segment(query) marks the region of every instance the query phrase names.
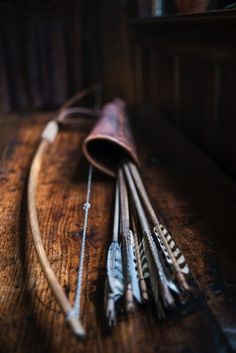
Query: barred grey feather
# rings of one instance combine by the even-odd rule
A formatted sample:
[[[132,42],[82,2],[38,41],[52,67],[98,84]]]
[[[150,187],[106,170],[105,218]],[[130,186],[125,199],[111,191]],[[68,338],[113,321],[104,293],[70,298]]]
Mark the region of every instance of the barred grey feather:
[[[146,258],[144,250],[141,258],[140,248],[135,221],[133,215],[132,220],[132,225],[134,244],[134,249],[136,258],[136,262],[138,275],[138,280],[141,294],[142,300],[143,303],[149,301],[149,296],[147,284],[145,278],[145,274],[143,270],[142,256],[143,258],[144,262]],[[147,261],[146,263],[146,268],[147,266]]]
[[[145,233],[145,238],[144,247],[147,258],[148,264],[150,271],[150,277],[154,298],[155,302],[159,302],[159,290],[162,298],[163,303],[166,308],[172,308],[175,304],[174,299],[170,291],[174,291],[178,290],[171,278],[167,278],[162,264],[154,241],[150,234]]]
[[[128,266],[130,270],[131,279],[131,283],[133,294],[133,295],[138,302],[140,303],[142,302],[140,290],[139,285],[139,280],[137,268],[136,263],[135,252],[135,248],[133,234],[131,230],[129,230],[128,243],[128,249],[129,253],[128,260]]]
[[[154,231],[156,238],[154,239],[156,239],[159,245],[168,264],[171,265],[173,264],[173,262],[170,256],[169,255],[168,251],[163,243],[163,242],[157,230],[154,227]]]
[[[144,240],[143,238],[139,244],[139,249],[141,260],[142,267],[143,271],[144,278],[146,279],[150,277],[150,275],[147,259],[144,248]]]
[[[157,271],[151,251],[147,240],[146,238],[147,237],[143,238],[143,250],[145,253],[145,254],[150,272],[149,271],[151,285],[152,289],[152,292],[154,300],[156,303],[158,300],[159,295],[158,288],[158,275]]]
[[[146,238],[144,238],[143,241],[143,245],[144,251],[146,255],[147,260],[150,271],[150,280],[152,291],[154,301],[156,305],[158,316],[161,319],[165,317],[164,309],[161,300],[159,290],[159,280],[158,275],[155,264],[153,260],[153,257],[149,247],[148,242]]]
[[[107,275],[105,295],[106,301],[105,306],[106,304],[106,316],[108,319],[108,323],[110,327],[116,325],[116,315],[115,304],[118,299],[123,295],[124,291],[124,284],[122,264],[121,249],[119,243],[114,240],[110,245],[108,252],[107,259]]]
[[[173,262],[165,245],[161,237],[162,236],[165,238],[169,246],[170,251],[172,252],[178,264],[180,269],[183,274],[189,274],[189,268],[183,255],[177,246],[175,242],[170,234],[167,230],[162,224],[158,224],[153,229],[156,236],[156,238],[162,250],[166,260],[168,264],[173,265]]]
[[[118,242],[112,242],[109,248],[107,258],[107,275],[109,287],[111,292],[113,293],[115,300],[117,300],[123,295],[124,291],[124,283],[123,274],[122,263],[121,250],[120,246]]]

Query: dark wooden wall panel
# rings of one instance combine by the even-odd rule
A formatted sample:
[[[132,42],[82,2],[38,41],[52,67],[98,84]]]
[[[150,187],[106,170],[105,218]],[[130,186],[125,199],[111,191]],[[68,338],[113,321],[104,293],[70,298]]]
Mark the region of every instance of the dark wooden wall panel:
[[[1,20],[0,25],[0,42],[1,70],[1,75],[0,82],[2,95],[2,106],[7,110],[11,105],[15,105],[24,106],[27,100],[24,81],[24,76],[21,72],[21,62],[20,51],[21,51],[19,39],[19,32],[17,29],[16,20],[11,18],[7,22]]]
[[[102,9],[103,1],[89,0],[79,0],[83,3],[82,10],[82,26],[77,29],[79,30],[75,33],[80,33],[82,45],[82,66],[76,65],[78,69],[83,71],[83,82],[84,88],[98,81],[102,81],[103,61],[104,61],[103,56],[103,44],[104,40],[103,35],[103,25],[104,21]]]
[[[150,104],[152,102],[153,94],[153,83],[154,81],[152,75],[154,75],[155,71],[155,67],[151,67],[151,52],[150,48],[146,47],[142,47],[142,55],[143,75],[143,95],[142,99],[146,104]]]
[[[49,108],[55,107],[62,103],[65,99],[83,86],[84,78],[84,72],[82,64],[83,58],[82,49],[84,42],[82,38],[82,23],[87,15],[84,11],[82,0],[78,1],[56,2],[51,1],[45,2],[7,2],[5,7],[0,5],[0,90],[1,94],[0,105],[0,111],[23,110]]]
[[[179,102],[178,123],[185,133],[197,144],[207,150],[209,136],[211,127],[210,123],[212,119],[213,109],[214,79],[214,67],[209,64],[187,58],[180,58],[180,70],[179,95]]]
[[[153,55],[150,67],[153,73],[151,77],[152,77],[152,87],[155,87],[152,91],[152,101],[158,108],[161,111],[167,116],[170,117],[172,112],[171,113],[170,108],[174,103],[174,57],[167,52],[163,51],[159,51],[157,49],[152,51]],[[153,68],[155,64],[156,68]],[[161,84],[161,89],[159,88]]]
[[[216,159],[226,170],[230,170],[232,175],[236,176],[236,164],[235,160],[236,152],[236,114],[235,110],[236,96],[236,64],[233,70],[226,67],[222,69],[222,81],[220,94],[219,99],[219,118],[216,141],[215,150]]]
[[[132,44],[130,40],[130,32],[128,27],[129,15],[128,1],[115,1],[103,0],[102,3],[102,60],[103,67],[102,76],[102,80],[104,84],[104,96],[106,100],[112,99],[115,96],[119,96],[132,104],[134,100],[134,85],[133,74],[135,69],[132,65]]]
[[[133,73],[136,68],[132,64],[133,48],[130,40],[129,21],[129,13],[135,2],[134,0],[127,1],[91,0],[62,0],[58,2],[51,0],[45,2],[35,1],[9,2],[0,7],[0,111],[47,109],[52,109],[58,106],[75,92],[98,81],[102,81],[104,89],[103,100],[108,100],[119,95],[130,103],[134,103],[134,84]]]
[[[166,52],[160,51],[154,46],[137,46],[136,51],[136,75],[135,79],[136,83],[136,103],[140,104],[141,103],[150,104],[157,107],[159,111],[163,113],[167,116],[172,117],[172,111],[169,111],[175,100],[174,83],[175,79],[174,56]],[[162,86],[160,90],[160,82]]]
[[[235,131],[236,127],[235,119],[236,81],[236,49],[235,45],[236,31],[236,11],[228,11],[228,12],[198,15],[172,16],[164,18],[153,18],[131,21],[132,29],[136,45],[139,49],[136,53],[136,103],[152,104],[164,115],[175,124],[197,145],[219,164],[231,176],[236,177],[235,155],[236,149]]]

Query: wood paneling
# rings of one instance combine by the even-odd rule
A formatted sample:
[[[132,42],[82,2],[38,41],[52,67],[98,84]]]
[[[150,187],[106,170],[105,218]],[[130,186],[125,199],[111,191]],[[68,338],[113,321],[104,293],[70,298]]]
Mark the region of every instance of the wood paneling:
[[[236,176],[236,165],[235,161],[236,149],[236,114],[235,110],[236,94],[236,67],[235,65],[234,70],[230,69],[226,66],[222,68],[222,77],[219,98],[219,114],[218,121],[215,144],[215,157],[218,162],[225,168],[223,169],[230,171],[233,176]]]
[[[178,89],[179,91],[179,99],[178,124],[181,128],[190,138],[194,142],[207,150],[209,136],[211,133],[211,125],[213,110],[214,78],[214,67],[207,63],[199,62],[199,61],[181,57],[180,62],[180,80]]]
[[[142,88],[136,87],[136,92],[142,92],[144,103],[156,105],[159,111],[177,125],[190,139],[207,153],[229,174],[236,178],[236,172],[234,160],[236,145],[236,141],[233,134],[235,124],[234,119],[235,93],[236,51],[235,44],[236,30],[236,11],[228,11],[205,14],[170,16],[159,18],[130,21],[136,44],[140,48],[136,55],[136,62],[140,62],[139,56],[142,52],[142,62],[136,70],[136,77],[143,77]]]
[[[4,6],[0,5],[0,90],[1,94],[0,105],[0,111],[24,110],[53,107],[57,106],[65,100],[70,95],[81,87],[84,81],[84,74],[82,64],[82,54],[81,33],[83,13],[81,3],[81,1],[71,1],[65,2],[62,1],[57,3],[52,1],[45,3],[36,2],[27,4],[23,1],[17,5],[15,2],[9,2]]]
[[[130,103],[134,103],[134,87],[135,83],[133,77],[135,68],[132,64],[132,44],[130,40],[130,32],[128,26],[129,16],[128,18],[129,10],[128,1],[116,1],[102,0],[102,56],[103,62],[102,81],[104,84],[104,99],[108,100],[118,96],[126,100]],[[131,5],[134,1],[130,1]]]
[[[134,82],[133,75],[135,68],[132,64],[132,44],[130,40],[129,21],[129,13],[135,1],[110,1],[106,0],[98,1],[93,0],[63,1],[57,2],[49,0],[46,4],[34,3],[26,5],[24,1],[15,10],[15,4],[10,2],[6,8],[11,8],[8,12],[0,6],[0,48],[1,52],[0,59],[0,90],[1,94],[0,103],[0,110],[5,111],[50,108],[60,105],[64,100],[82,87],[88,86],[98,81],[102,81],[104,88],[104,100],[108,100],[116,96],[126,99],[130,103],[134,103]]]

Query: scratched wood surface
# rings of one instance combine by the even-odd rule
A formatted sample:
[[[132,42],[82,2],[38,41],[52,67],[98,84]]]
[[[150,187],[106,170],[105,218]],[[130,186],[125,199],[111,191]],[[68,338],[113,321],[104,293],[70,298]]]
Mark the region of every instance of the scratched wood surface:
[[[207,353],[236,351],[236,281],[235,266],[236,244],[235,235],[236,183],[224,174],[220,169],[170,125],[152,112],[139,110],[132,113],[133,125],[142,161],[142,173],[154,205],[160,212],[179,245],[185,254],[192,271],[193,299],[185,306],[180,308],[164,322],[157,322],[153,306],[138,308],[133,316],[128,318],[121,314],[118,326],[111,333],[106,329],[103,306],[106,253],[111,234],[112,220],[113,180],[96,172],[93,178],[83,290],[82,320],[87,329],[88,337],[84,342],[78,341],[67,328],[62,315],[51,294],[37,261],[28,225],[26,207],[26,186],[29,167],[43,127],[52,114],[34,114],[20,121],[17,135],[10,141],[1,164],[0,189],[0,351],[13,353],[48,352],[52,353],[99,352],[105,353],[120,352]],[[49,149],[40,177],[37,198],[39,216],[45,247],[53,267],[70,300],[74,299],[78,259],[81,240],[80,234],[83,222],[83,205],[86,194],[86,181],[88,166],[81,153],[81,144],[88,131],[74,129],[61,131],[54,145]]]

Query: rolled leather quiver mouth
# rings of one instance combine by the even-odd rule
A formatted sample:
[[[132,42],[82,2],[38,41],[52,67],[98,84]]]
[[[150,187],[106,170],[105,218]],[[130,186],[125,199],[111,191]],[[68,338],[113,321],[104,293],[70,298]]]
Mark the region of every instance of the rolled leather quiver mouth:
[[[83,147],[83,151],[86,157],[90,162],[90,163],[103,172],[111,176],[115,177],[120,162],[123,158],[127,157],[137,164],[139,164],[137,153],[130,127],[129,121],[125,109],[125,102],[117,98],[106,104],[103,108],[97,122],[91,132],[84,141]]]

